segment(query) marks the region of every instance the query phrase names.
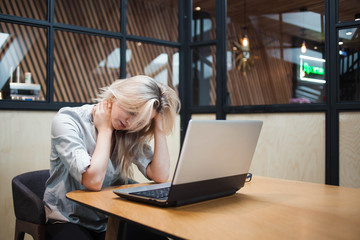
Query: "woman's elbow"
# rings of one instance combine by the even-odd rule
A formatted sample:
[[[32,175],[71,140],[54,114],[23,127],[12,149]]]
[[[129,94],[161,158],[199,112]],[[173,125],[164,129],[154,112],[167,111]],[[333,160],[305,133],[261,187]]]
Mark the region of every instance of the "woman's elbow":
[[[100,191],[102,188],[103,181],[100,179],[96,179],[92,178],[92,179],[83,178],[82,183],[83,186],[87,189],[93,191]]]
[[[99,185],[83,185],[85,186],[87,190],[94,191],[101,191],[102,187]]]
[[[157,183],[163,183],[167,182],[169,178],[169,174],[164,174],[156,176],[153,178],[153,182],[154,181]]]

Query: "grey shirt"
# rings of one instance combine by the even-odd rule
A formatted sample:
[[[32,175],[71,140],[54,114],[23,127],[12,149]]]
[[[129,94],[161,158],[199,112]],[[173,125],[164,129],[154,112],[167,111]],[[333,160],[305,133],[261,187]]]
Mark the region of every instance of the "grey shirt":
[[[66,198],[65,194],[71,191],[85,189],[82,184],[82,175],[91,163],[91,157],[95,149],[97,133],[92,118],[92,110],[95,105],[83,105],[85,106],[71,108],[69,107],[62,108],[56,115],[53,120],[51,132],[50,178],[48,179],[44,196],[44,200],[47,220],[51,222],[70,222],[75,223],[96,231],[106,231],[107,216],[103,214],[74,202]],[[117,140],[115,140],[115,147],[111,157],[110,157],[103,187],[110,186],[121,177],[119,171],[116,171],[117,167],[117,156],[118,152],[117,145]],[[146,168],[151,161],[151,159],[142,158],[144,159],[132,159],[133,163],[137,165],[138,169],[146,176]]]

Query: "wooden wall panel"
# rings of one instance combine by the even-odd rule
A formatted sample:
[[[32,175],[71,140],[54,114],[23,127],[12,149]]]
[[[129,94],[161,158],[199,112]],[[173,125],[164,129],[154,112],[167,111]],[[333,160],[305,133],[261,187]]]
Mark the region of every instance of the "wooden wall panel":
[[[152,38],[160,39],[178,42],[178,13],[177,8],[178,4],[176,0],[174,1],[159,1],[137,0],[131,0],[127,2],[127,33],[131,35],[135,35],[144,36]]]
[[[360,188],[360,123],[360,112],[344,112],[340,114],[340,119],[339,126],[340,124],[339,134],[340,138],[339,145],[339,154],[340,176],[340,186]]]
[[[116,50],[120,48],[120,41],[116,39],[102,37],[84,34],[71,33],[62,31],[55,31],[54,75],[55,101],[86,102],[90,102],[95,98],[99,88],[106,86],[110,84],[120,76],[120,66],[114,68],[107,65],[107,57]],[[104,66],[99,65],[105,60]],[[120,58],[117,62],[120,64]]]
[[[263,126],[255,153],[253,159],[250,170],[253,174],[263,176],[319,183],[325,183],[325,113],[281,113],[279,114],[235,114],[227,115],[227,120],[250,120],[254,119],[263,121]]]

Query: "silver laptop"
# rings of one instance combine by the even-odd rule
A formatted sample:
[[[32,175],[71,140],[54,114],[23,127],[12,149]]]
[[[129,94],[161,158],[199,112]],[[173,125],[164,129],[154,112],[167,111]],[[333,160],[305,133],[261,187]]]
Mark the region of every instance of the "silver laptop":
[[[177,164],[172,181],[167,183],[159,184],[153,184],[146,186],[114,190],[115,194],[127,199],[148,203],[160,206],[177,206],[225,196],[233,194],[243,187],[247,176],[260,133],[262,126],[262,121],[252,120],[190,120],[185,137],[182,149]]]

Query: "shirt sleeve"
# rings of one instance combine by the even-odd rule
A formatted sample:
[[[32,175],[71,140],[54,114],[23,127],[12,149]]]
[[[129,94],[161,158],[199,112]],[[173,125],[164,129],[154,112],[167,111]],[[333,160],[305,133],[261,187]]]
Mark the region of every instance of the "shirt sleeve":
[[[57,114],[53,120],[51,132],[53,152],[57,153],[56,154],[55,158],[59,158],[64,165],[68,170],[71,176],[82,185],[82,175],[90,164],[91,157],[88,152],[82,136],[81,131],[76,122],[73,118],[65,114]]]
[[[145,177],[149,179],[149,178],[146,173],[146,169],[147,167],[151,162],[153,157],[153,153],[151,148],[150,146],[146,144],[144,148],[144,156],[141,156],[135,159],[134,159],[133,163],[137,166],[139,170]]]

